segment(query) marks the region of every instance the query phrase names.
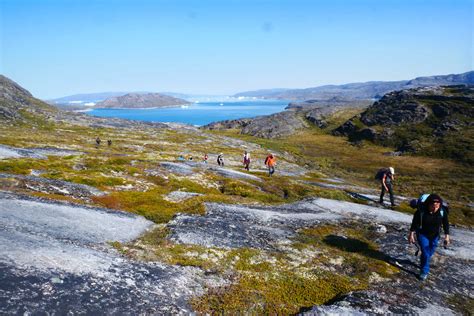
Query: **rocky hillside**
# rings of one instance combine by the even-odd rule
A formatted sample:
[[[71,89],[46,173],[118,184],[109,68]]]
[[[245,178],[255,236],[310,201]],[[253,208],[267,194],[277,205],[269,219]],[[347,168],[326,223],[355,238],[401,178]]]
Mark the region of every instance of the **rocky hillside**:
[[[304,100],[312,99],[321,100],[348,100],[377,99],[389,92],[397,90],[412,89],[412,88],[439,85],[474,84],[474,71],[470,71],[462,74],[443,75],[426,77],[420,77],[410,80],[384,82],[382,81],[374,81],[362,83],[352,83],[341,85],[328,85],[303,89],[271,90],[264,90],[245,92],[236,94],[235,97],[244,96],[249,96],[262,98],[275,99]]]
[[[2,75],[0,75],[0,120],[17,121],[25,120],[37,115],[44,116],[49,115],[56,112],[55,108],[33,97],[30,92],[23,88],[13,81]]]
[[[241,134],[245,134],[265,138],[277,138],[292,135],[297,131],[309,127],[309,123],[304,118],[304,114],[300,111],[289,110],[273,114],[252,118],[222,121],[211,123],[200,128],[203,129],[214,130],[239,129]]]
[[[474,130],[473,122],[474,112],[474,86],[445,86],[443,87],[435,87],[419,88],[388,93],[380,101],[376,102],[361,114],[352,118],[333,131],[334,135],[346,135],[353,141],[369,140],[381,145],[392,146],[400,151],[447,158],[452,158],[473,164],[474,160],[472,153]]]
[[[363,107],[367,107],[373,103],[373,101],[367,100],[350,100],[344,99],[337,97],[326,100],[319,100],[313,99],[302,101],[298,101],[290,102],[285,109],[304,109],[308,110],[312,108],[337,107],[358,108]]]
[[[345,111],[347,108],[356,109],[367,106],[366,103],[353,103],[343,102],[344,105],[330,105],[326,103],[314,102],[309,101],[308,103],[291,103],[287,108],[288,110],[274,114],[250,118],[220,121],[211,123],[201,127],[202,129],[213,130],[239,130],[240,134],[244,134],[264,138],[279,138],[292,135],[299,131],[310,128],[315,126],[321,129],[325,129],[329,126],[329,122],[336,113]]]
[[[170,107],[182,105],[191,103],[185,100],[157,93],[140,94],[134,93],[130,93],[125,95],[109,98],[103,101],[96,104],[95,108],[142,108],[165,107]]]

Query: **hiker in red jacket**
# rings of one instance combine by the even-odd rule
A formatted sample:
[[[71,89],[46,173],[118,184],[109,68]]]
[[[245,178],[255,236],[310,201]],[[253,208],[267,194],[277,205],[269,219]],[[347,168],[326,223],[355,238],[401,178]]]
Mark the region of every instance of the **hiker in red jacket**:
[[[246,150],[243,157],[243,161],[244,167],[247,171],[249,171],[250,159],[250,155]]]

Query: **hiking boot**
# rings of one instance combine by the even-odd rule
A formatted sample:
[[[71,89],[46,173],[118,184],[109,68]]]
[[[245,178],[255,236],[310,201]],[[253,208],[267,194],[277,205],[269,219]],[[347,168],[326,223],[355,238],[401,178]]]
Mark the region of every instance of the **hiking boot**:
[[[425,281],[427,279],[428,275],[428,273],[422,273],[419,275],[419,279],[422,281]]]

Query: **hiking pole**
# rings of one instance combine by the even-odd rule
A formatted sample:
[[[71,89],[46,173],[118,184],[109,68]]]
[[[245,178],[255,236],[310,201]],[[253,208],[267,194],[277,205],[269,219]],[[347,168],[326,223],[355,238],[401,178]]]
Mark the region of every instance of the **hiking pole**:
[[[418,244],[416,243],[414,243],[415,246],[417,250],[415,252],[415,257],[417,257],[420,251],[420,248]]]

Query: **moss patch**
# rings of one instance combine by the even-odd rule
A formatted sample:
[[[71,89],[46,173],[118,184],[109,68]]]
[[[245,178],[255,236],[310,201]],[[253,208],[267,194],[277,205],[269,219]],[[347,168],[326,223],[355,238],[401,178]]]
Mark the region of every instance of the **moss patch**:
[[[241,275],[235,284],[225,287],[212,289],[205,295],[190,301],[193,307],[198,313],[215,314],[259,314],[282,315],[295,314],[303,308],[326,303],[338,295],[357,289],[347,278],[336,276],[320,271],[315,271],[311,279],[301,277],[291,272],[281,273],[277,275]]]

